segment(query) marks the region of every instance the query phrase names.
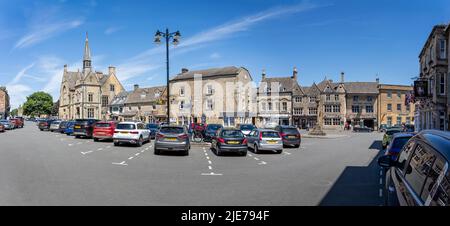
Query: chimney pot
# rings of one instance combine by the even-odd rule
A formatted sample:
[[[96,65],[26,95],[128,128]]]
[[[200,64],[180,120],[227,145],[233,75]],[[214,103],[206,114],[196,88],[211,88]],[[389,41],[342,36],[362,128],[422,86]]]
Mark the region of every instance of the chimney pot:
[[[116,68],[113,66],[109,66],[108,70],[109,68],[109,75],[110,75],[114,74],[115,76],[116,72]]]
[[[344,77],[345,73],[343,72],[341,72],[341,83],[344,83]]]
[[[297,79],[298,71],[297,72],[297,67],[294,67],[293,72],[293,76],[292,77],[293,79]]]
[[[266,77],[266,71],[264,68],[262,71],[262,79],[265,79]]]
[[[136,91],[139,87],[138,83],[137,85],[136,83],[134,86],[134,91]]]
[[[181,73],[186,73],[190,71],[186,68],[182,68],[181,71]]]
[[[67,72],[68,67],[66,63],[64,66],[64,72]]]

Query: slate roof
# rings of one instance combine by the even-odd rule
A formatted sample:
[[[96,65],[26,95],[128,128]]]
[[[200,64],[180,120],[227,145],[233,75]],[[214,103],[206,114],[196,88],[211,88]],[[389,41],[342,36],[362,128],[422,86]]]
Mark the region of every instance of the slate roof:
[[[160,96],[164,95],[165,89],[166,91],[166,86],[159,86],[157,87],[143,88],[139,88],[130,92],[127,97],[127,99],[125,102],[126,104],[141,103],[153,102],[158,100],[159,98],[156,94],[160,93]]]
[[[75,89],[75,87],[76,81],[82,79],[82,75],[81,72],[68,72],[64,75],[68,83],[69,89]]]
[[[126,91],[121,91],[123,92],[118,93],[111,101],[110,105],[121,105],[125,104],[125,103],[130,92]]]
[[[171,79],[171,81],[193,79],[195,74],[202,74],[203,77],[224,76],[236,76],[239,72],[241,68],[240,68],[233,66],[229,66],[227,67],[219,68],[215,68],[203,70],[189,71],[185,73],[181,73]]]
[[[289,76],[290,77],[281,77],[263,78],[261,81],[261,83],[267,83],[267,86],[273,91],[275,91],[275,89],[280,92],[294,92],[296,88],[300,89],[300,93],[301,91],[301,89],[297,81],[293,78]],[[279,87],[271,87],[272,85],[276,85],[273,83],[278,83],[280,87],[279,91],[278,88]],[[264,87],[263,87],[261,88],[266,88]]]
[[[377,94],[379,93],[378,88],[378,83],[376,82],[344,82],[344,87],[347,93],[362,94]]]

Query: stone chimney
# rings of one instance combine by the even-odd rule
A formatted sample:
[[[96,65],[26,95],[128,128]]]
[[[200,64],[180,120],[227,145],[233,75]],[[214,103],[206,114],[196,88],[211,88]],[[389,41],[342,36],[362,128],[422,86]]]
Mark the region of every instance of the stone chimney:
[[[139,85],[137,84],[135,84],[134,86],[134,90],[135,92],[138,88],[139,90]]]
[[[380,81],[380,80],[377,76],[376,81],[378,84]]]
[[[343,72],[341,72],[341,81],[339,82],[344,83],[345,80],[344,79],[345,73]]]
[[[108,67],[109,71],[109,75],[113,75],[112,74],[116,75],[116,68],[114,66],[110,66]]]
[[[67,73],[68,69],[68,67],[66,63],[64,66],[64,73]]]
[[[293,71],[293,75],[292,78],[296,80],[297,80],[298,70],[297,72],[297,67],[294,67]]]
[[[266,72],[264,68],[262,71],[262,79],[263,81],[266,77]]]
[[[190,71],[186,68],[182,68],[181,71],[181,73],[186,73]]]

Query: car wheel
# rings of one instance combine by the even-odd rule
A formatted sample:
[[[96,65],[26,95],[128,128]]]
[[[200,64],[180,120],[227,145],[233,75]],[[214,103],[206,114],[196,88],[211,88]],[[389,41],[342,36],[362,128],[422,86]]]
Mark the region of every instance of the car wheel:
[[[301,146],[299,145],[295,145],[295,148],[299,148]]]
[[[184,156],[188,156],[189,154],[189,150],[185,150],[184,152]]]
[[[221,152],[219,148],[216,148],[216,154],[217,156],[221,156],[222,153]]]
[[[255,144],[254,148],[254,152],[255,154],[259,154],[259,150],[257,144]]]
[[[75,138],[78,139],[81,137],[77,135],[76,134]]]
[[[277,150],[276,152],[277,154],[281,154],[283,150]]]
[[[119,146],[119,142],[114,142],[114,146]]]
[[[243,152],[242,154],[241,152],[241,156],[247,156],[247,152]]]
[[[137,146],[140,147],[143,145],[143,139],[144,138],[140,137],[137,143]]]
[[[160,155],[160,150],[158,150],[155,146],[154,151],[155,156],[156,155]]]
[[[40,129],[40,131],[43,131],[43,129]]]
[[[92,139],[95,141],[93,142],[98,142],[100,140],[97,138]]]

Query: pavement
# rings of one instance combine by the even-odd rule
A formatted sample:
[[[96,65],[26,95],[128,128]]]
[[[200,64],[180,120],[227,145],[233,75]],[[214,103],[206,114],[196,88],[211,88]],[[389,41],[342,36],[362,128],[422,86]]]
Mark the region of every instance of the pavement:
[[[296,149],[284,149],[282,154],[265,153],[261,154],[248,153],[247,157],[231,156],[216,156],[207,145],[193,145],[189,156],[171,155],[153,155],[153,141],[141,147],[125,146],[116,147],[110,142],[95,142],[90,139],[80,139],[56,133],[40,132],[33,123],[27,122],[24,128],[0,134],[0,205],[134,205],[198,205],[239,206],[270,205],[276,206],[355,205],[379,206],[384,202],[380,192],[383,176],[380,168],[376,164],[376,158],[381,152],[381,133],[355,134],[334,139],[303,139],[301,148]]]

